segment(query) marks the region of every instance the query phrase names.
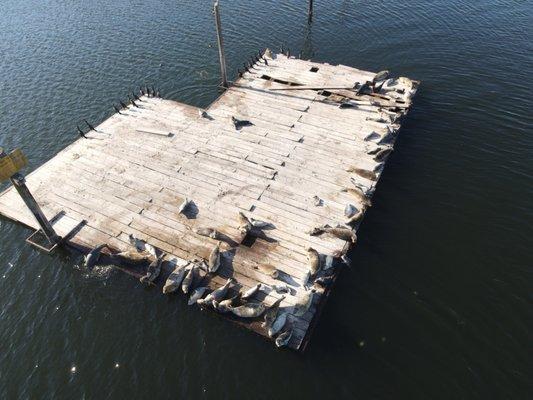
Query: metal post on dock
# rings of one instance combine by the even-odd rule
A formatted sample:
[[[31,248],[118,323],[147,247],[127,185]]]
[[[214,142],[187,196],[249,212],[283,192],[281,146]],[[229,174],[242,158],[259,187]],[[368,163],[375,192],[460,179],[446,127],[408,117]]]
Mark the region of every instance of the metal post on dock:
[[[226,63],[223,43],[223,39],[221,29],[221,21],[220,17],[219,4],[218,0],[215,0],[213,10],[215,15],[215,19],[217,35],[218,47],[220,65],[221,69],[222,81],[222,85],[224,88],[228,88],[227,74],[226,69]]]
[[[58,244],[62,239],[57,235],[53,227],[44,214],[33,196],[26,185],[24,176],[17,171],[19,169],[27,162],[19,160],[26,160],[22,153],[18,150],[8,156],[0,146],[0,161],[4,161],[1,166],[0,175],[8,175],[11,182],[29,210],[35,218],[39,225],[43,233],[51,244]]]
[[[308,0],[308,23],[310,23],[312,22],[313,12],[313,0]]]

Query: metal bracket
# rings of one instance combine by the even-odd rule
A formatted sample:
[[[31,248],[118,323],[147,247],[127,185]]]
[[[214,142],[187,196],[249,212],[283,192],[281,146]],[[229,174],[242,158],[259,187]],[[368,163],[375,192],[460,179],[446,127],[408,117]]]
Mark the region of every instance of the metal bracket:
[[[32,233],[26,240],[26,242],[40,250],[48,254],[52,253],[58,247],[61,242],[53,243],[50,242],[44,233],[41,229],[39,229]]]
[[[83,220],[75,226],[63,237],[57,237],[57,242],[51,242],[43,231],[42,229],[37,230],[30,235],[26,240],[27,243],[48,254],[53,252],[61,245],[66,241],[67,241],[74,236],[87,224],[87,220]],[[63,211],[61,211],[53,217],[50,221],[51,225],[62,217],[67,214]]]

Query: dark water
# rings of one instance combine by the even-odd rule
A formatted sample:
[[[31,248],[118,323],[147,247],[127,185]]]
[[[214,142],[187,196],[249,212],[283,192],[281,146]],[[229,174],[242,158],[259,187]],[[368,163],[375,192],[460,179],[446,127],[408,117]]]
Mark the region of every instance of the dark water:
[[[269,343],[226,322],[187,307],[182,297],[165,298],[117,272],[104,271],[98,276],[87,276],[76,268],[79,259],[62,255],[44,256],[23,243],[28,231],[0,219],[0,398],[73,398],[286,399],[319,398],[374,399],[524,399],[532,397],[532,312],[533,94],[533,4],[529,1],[334,1],[316,0],[314,25],[307,27],[305,1],[223,1],[223,24],[230,70],[234,72],[253,51],[282,44],[307,57],[371,70],[390,69],[396,74],[422,80],[422,85],[376,194],[374,204],[362,226],[352,268],[344,270],[305,356],[277,350]],[[22,146],[35,168],[76,138],[75,127],[84,118],[98,123],[111,113],[110,104],[144,82],[160,86],[165,97],[205,107],[217,97],[218,67],[211,1],[2,0],[0,10],[0,142],[8,148]]]

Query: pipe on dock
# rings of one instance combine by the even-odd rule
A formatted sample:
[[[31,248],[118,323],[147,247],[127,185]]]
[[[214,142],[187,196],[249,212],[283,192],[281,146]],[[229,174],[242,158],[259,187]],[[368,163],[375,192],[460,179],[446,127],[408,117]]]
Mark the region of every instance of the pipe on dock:
[[[218,0],[216,0],[213,8],[215,16],[215,20],[217,35],[218,48],[222,79],[222,85],[224,88],[228,88],[227,74],[226,69],[226,63],[223,43],[223,39],[221,29],[221,21],[220,17],[219,4]]]

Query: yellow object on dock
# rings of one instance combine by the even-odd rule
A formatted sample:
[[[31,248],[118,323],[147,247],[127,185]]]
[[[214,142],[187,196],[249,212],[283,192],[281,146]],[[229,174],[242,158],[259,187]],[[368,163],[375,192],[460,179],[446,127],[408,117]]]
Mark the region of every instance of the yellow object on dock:
[[[9,154],[4,156],[0,156],[0,182],[8,179],[18,172],[28,164],[27,158],[20,149],[15,149]],[[0,155],[3,151],[0,147]]]

